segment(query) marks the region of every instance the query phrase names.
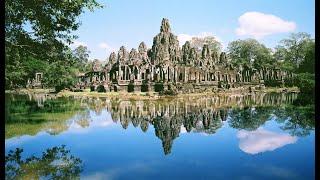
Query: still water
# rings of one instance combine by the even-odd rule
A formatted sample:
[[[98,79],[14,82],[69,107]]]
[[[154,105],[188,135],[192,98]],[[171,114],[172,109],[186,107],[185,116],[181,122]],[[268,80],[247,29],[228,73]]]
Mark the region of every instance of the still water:
[[[72,179],[76,178],[85,179],[315,179],[315,166],[314,105],[309,103],[296,103],[306,98],[298,94],[288,93],[280,94],[257,94],[207,97],[195,98],[173,98],[157,100],[144,100],[138,101],[115,98],[82,98],[76,97],[58,98],[43,94],[31,95],[6,94],[5,144],[6,160],[6,179]]]

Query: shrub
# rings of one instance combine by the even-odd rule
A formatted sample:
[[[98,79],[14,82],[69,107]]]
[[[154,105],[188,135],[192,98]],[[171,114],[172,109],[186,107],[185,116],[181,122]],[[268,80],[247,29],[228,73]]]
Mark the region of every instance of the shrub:
[[[230,84],[226,84],[225,88],[226,86],[226,89],[230,89],[231,85],[230,87]]]
[[[315,86],[315,76],[314,74],[306,73],[302,73],[295,76],[294,81],[295,85],[299,88],[301,93],[314,94]]]
[[[289,77],[284,79],[284,83],[285,87],[293,87],[294,85],[294,78],[291,78]]]
[[[162,92],[164,90],[164,86],[162,82],[158,83],[157,82],[154,86],[155,92]]]
[[[100,85],[97,87],[97,92],[106,92],[106,88],[105,90],[104,86]]]
[[[134,92],[134,85],[131,81],[128,85],[128,92]]]
[[[178,93],[173,90],[164,90],[166,91],[162,91],[158,94],[161,95],[171,95],[169,96],[178,95],[176,94]]]
[[[55,86],[55,91],[58,92],[59,92],[65,88],[65,86],[63,85],[57,85],[59,86]]]
[[[149,91],[148,86],[148,82],[144,80],[142,83],[141,88],[141,92],[148,92]]]
[[[265,80],[264,83],[266,87],[280,87],[282,84],[282,82],[277,80]]]
[[[95,91],[95,87],[94,86],[90,86],[90,91],[92,91],[90,92]]]

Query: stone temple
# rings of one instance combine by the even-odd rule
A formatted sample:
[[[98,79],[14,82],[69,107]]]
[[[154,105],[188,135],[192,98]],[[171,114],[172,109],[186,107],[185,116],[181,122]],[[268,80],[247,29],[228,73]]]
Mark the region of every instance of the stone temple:
[[[122,45],[117,53],[113,52],[109,55],[109,60],[103,68],[98,60],[93,63],[92,71],[79,75],[79,81],[76,86],[81,89],[89,86],[93,90],[103,87],[104,91],[144,91],[158,91],[173,90],[177,92],[193,92],[216,91],[219,89],[235,89],[239,88],[246,89],[259,88],[264,87],[264,81],[268,80],[283,81],[285,77],[293,75],[278,69],[271,69],[265,68],[258,70],[248,67],[233,67],[225,52],[212,52],[206,44],[203,46],[202,50],[198,52],[188,41],[180,48],[178,39],[171,31],[169,20],[164,18],[162,21],[159,34],[154,37],[151,49],[148,49],[145,43],[141,42],[137,49],[132,48],[130,52]]]

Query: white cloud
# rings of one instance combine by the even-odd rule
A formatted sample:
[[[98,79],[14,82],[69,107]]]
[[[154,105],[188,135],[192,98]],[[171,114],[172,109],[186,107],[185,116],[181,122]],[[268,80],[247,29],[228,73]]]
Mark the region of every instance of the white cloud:
[[[246,12],[238,18],[239,26],[236,30],[236,34],[240,36],[247,35],[252,36],[257,39],[261,38],[265,36],[278,33],[291,32],[295,30],[296,26],[295,22],[289,21],[284,20],[274,15],[270,14],[266,14],[258,12]]]
[[[296,142],[298,137],[293,136],[288,135],[290,134],[282,134],[269,131],[262,129],[264,128],[260,128],[254,131],[250,131],[242,130],[238,131],[237,137],[239,138],[239,148],[243,151],[250,154],[255,154],[267,151],[272,151],[276,149],[284,146],[288,144],[292,144]]]
[[[183,34],[179,34],[178,36],[178,40],[181,47],[184,43],[185,44],[186,41],[190,41],[192,38],[193,37],[203,38],[208,36],[212,36],[216,38],[215,39],[221,43],[222,43],[222,40],[211,32],[200,32],[199,34],[195,35]]]
[[[187,132],[186,128],[182,125],[181,124],[180,133],[180,134],[187,133]]]
[[[76,48],[81,45],[83,46],[87,46],[88,48],[88,45],[84,42],[78,41],[74,41],[73,44],[70,45],[71,48]]]

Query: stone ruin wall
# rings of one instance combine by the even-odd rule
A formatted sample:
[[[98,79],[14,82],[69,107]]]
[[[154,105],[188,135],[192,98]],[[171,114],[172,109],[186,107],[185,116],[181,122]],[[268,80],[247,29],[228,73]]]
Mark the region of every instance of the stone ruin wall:
[[[94,62],[92,71],[85,74],[79,77],[78,88],[93,87],[103,86],[106,91],[128,91],[128,86],[133,86],[134,91],[155,91],[155,85],[160,83],[163,84],[164,90],[172,89],[178,92],[192,92],[215,91],[228,88],[247,90],[256,88],[254,87],[263,88],[263,80],[272,80],[283,81],[285,77],[293,75],[278,69],[265,69],[258,71],[251,68],[233,67],[228,58],[225,52],[211,52],[208,45],[204,45],[201,52],[197,52],[195,48],[192,48],[188,40],[180,49],[178,38],[171,31],[170,25],[168,19],[163,19],[160,28],[160,33],[154,37],[151,49],[148,49],[145,43],[141,42],[137,49],[132,48],[130,52],[122,45],[117,53],[112,52],[106,65],[102,68],[98,61]]]

